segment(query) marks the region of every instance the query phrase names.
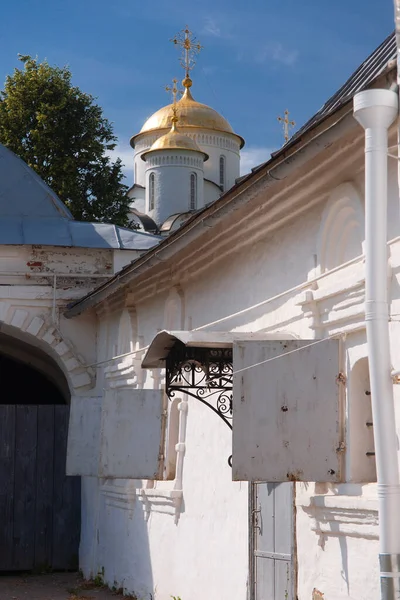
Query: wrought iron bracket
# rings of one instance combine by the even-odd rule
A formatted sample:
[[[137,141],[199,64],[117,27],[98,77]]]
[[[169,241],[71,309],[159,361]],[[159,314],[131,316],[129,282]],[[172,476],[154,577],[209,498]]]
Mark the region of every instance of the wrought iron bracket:
[[[210,408],[232,430],[233,369],[232,354],[232,348],[214,348],[190,347],[177,341],[166,359],[166,378],[165,385],[166,393],[169,399],[173,399],[177,393],[183,393],[201,402]],[[231,467],[231,456],[227,461]]]

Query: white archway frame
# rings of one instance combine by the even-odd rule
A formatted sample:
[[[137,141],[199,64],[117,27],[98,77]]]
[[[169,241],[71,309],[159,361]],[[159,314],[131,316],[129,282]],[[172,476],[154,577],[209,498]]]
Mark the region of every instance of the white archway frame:
[[[52,322],[50,309],[46,313],[38,314],[33,307],[15,306],[3,301],[0,305],[0,330],[6,334],[39,348],[55,361],[65,375],[71,395],[78,394],[85,390],[92,388],[94,384],[94,375],[92,370],[86,366],[71,342],[61,332],[57,326]]]

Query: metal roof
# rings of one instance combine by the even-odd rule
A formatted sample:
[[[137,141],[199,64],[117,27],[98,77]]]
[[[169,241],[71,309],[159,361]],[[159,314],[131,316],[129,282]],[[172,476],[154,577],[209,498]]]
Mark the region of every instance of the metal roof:
[[[120,227],[112,224],[81,222],[74,220],[70,212],[60,199],[33,169],[7,148],[0,143],[0,245],[21,245],[25,244],[63,246],[72,247],[147,250],[156,245],[162,239],[157,236]]]
[[[73,219],[71,213],[58,197],[36,172],[4,145],[0,144],[0,216],[36,217]]]
[[[111,249],[146,251],[158,244],[161,238],[157,236],[138,231],[134,231],[110,224],[82,222],[67,219],[45,218],[4,217],[0,219],[0,245],[35,245]]]
[[[265,340],[286,340],[292,337],[287,334],[282,334],[276,333],[272,334],[262,333],[243,332],[199,331],[167,331],[165,330],[158,333],[152,341],[142,361],[142,368],[165,368],[165,361],[176,343],[181,343],[188,347],[219,348],[231,348],[234,341]]]
[[[136,209],[131,207],[131,212],[139,219],[142,224],[145,231],[148,232],[154,233],[158,231],[158,228],[156,224],[153,219],[146,214],[141,212]]]
[[[170,231],[178,219],[183,217],[187,217],[187,219],[194,215],[194,214],[198,211],[194,210],[192,211],[188,211],[180,213],[176,213],[172,215],[169,216],[160,227],[160,231],[164,233]]]
[[[52,218],[2,217],[0,221],[0,245],[36,245],[93,248],[106,249],[113,249],[146,251],[160,242],[160,237],[137,231],[130,230],[112,224],[83,222],[67,219]]]

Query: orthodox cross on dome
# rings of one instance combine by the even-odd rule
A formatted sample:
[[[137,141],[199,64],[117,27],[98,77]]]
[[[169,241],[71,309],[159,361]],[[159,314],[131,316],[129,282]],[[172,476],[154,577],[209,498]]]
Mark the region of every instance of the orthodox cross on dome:
[[[296,122],[289,120],[289,111],[285,109],[284,113],[284,117],[277,117],[277,120],[282,123],[283,126],[285,143],[289,140],[290,135],[289,134],[289,128],[294,127]]]
[[[177,109],[177,96],[182,94],[182,91],[178,89],[177,84],[178,81],[175,77],[172,81],[172,86],[170,85],[165,86],[165,90],[167,93],[171,92],[172,94],[173,101],[172,106],[172,111],[173,115],[171,120],[174,125],[178,122]]]
[[[178,95],[182,94],[182,92],[178,89],[177,84],[178,81],[175,77],[172,81],[172,86],[168,84],[168,85],[165,86],[165,90],[167,93],[171,92],[173,100],[173,105],[175,105],[177,96]]]
[[[171,41],[182,49],[182,54],[179,62],[185,71],[185,78],[182,83],[183,83],[184,87],[189,88],[192,83],[190,77],[190,72],[196,64],[196,57],[203,48],[191,31],[189,29],[187,25],[186,28],[182,30],[171,39]]]

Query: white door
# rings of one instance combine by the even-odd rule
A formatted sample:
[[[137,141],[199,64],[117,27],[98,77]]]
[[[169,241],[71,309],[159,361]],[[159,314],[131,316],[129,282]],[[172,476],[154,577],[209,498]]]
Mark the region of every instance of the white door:
[[[294,551],[293,502],[293,483],[265,483],[252,483],[250,494],[250,553],[251,575],[251,600],[294,600],[294,584],[295,580],[293,555]]]

